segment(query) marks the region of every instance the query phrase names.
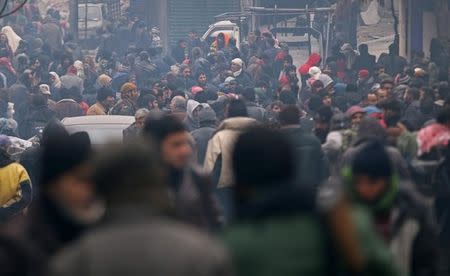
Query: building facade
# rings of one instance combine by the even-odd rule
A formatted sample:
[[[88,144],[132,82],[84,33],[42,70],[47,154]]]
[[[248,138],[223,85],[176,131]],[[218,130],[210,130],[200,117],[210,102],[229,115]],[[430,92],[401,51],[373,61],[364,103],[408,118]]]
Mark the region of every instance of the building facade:
[[[399,8],[399,15],[400,55],[411,58],[414,53],[424,53],[427,58],[430,54],[430,46],[432,38],[438,38],[446,47],[450,48],[450,0],[398,0]]]
[[[167,49],[175,45],[178,40],[187,37],[187,33],[191,30],[197,31],[200,35],[207,30],[209,25],[215,22],[214,16],[227,12],[241,11],[241,1],[239,0],[149,0],[130,0],[130,11],[154,26],[158,26],[161,31],[161,37],[164,47]]]

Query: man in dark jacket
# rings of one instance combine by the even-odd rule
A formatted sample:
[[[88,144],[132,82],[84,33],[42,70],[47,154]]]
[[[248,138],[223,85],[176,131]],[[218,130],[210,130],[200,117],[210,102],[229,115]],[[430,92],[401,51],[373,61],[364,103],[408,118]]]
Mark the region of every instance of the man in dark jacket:
[[[138,88],[144,88],[148,85],[148,81],[157,76],[157,70],[156,65],[151,62],[150,59],[148,52],[144,51],[139,54],[139,59],[136,63],[136,67],[135,71],[136,75],[136,81]]]
[[[178,41],[177,46],[173,48],[171,53],[172,57],[178,64],[182,64],[186,57],[186,52],[187,46],[188,46],[186,41],[182,39]]]
[[[192,137],[193,137],[196,144],[197,156],[197,163],[203,165],[209,141],[215,133],[217,125],[217,119],[216,114],[213,109],[209,107],[205,107],[198,113],[199,126],[201,127],[191,132]]]
[[[297,180],[297,184],[302,187],[318,187],[329,176],[328,166],[328,162],[322,150],[321,145],[318,139],[311,135],[306,133],[300,126],[300,110],[295,106],[285,106],[279,114],[279,118],[281,125],[281,131],[285,136],[289,138],[294,147],[296,152]]]
[[[256,99],[255,90],[252,88],[247,88],[243,91],[242,96],[244,97],[249,117],[254,119],[261,123],[265,120],[266,114],[266,110],[256,104]]]
[[[402,73],[403,70],[407,63],[406,59],[402,57],[399,56],[398,53],[396,45],[394,43],[389,46],[389,53],[387,54],[385,53],[381,54],[378,60],[378,64],[383,65],[385,69],[386,73],[394,77],[398,74]]]
[[[27,101],[29,90],[31,86],[31,74],[30,70],[26,70],[26,72],[22,73],[18,79],[17,83],[12,85],[8,90],[9,96],[11,100],[14,104],[16,108],[16,110],[19,106]]]
[[[20,123],[24,124],[21,129],[24,131],[21,133],[22,139],[28,139],[34,136],[39,134],[50,121],[57,119],[55,112],[49,109],[48,105],[47,100],[44,95],[40,94],[32,95],[32,103],[31,110],[26,114],[24,120]]]
[[[408,88],[404,96],[405,104],[407,105],[406,109],[404,113],[403,121],[405,121],[410,129],[410,131],[414,131],[418,130],[422,127],[426,120],[421,110],[420,97],[420,91],[415,88]]]
[[[169,116],[165,116],[158,118],[155,114],[154,117],[150,116],[145,123],[143,131],[144,136],[149,138],[156,142],[159,147],[162,160],[168,171],[168,188],[173,200],[179,218],[189,223],[208,230],[215,230],[221,226],[221,214],[216,204],[216,200],[212,192],[212,185],[209,176],[202,172],[191,164],[192,154],[193,154],[190,137],[184,125],[176,118]]]
[[[376,58],[374,55],[370,55],[369,52],[368,45],[366,44],[361,44],[358,46],[359,52],[359,56],[356,57],[353,69],[358,72],[364,69],[368,70],[371,75],[374,71],[374,67],[376,63]]]
[[[110,111],[111,115],[134,116],[138,108],[137,101],[140,95],[139,91],[135,84],[129,82],[124,84],[121,88],[121,99],[113,107]]]
[[[53,109],[55,112],[59,120],[60,119],[61,120],[67,117],[75,117],[82,116],[83,114],[83,110],[80,105],[81,104],[77,103],[74,99],[74,96],[69,89],[63,88],[62,88],[60,92],[61,94],[62,100],[56,103]],[[78,88],[74,88],[72,89],[76,89]]]
[[[61,49],[62,47],[63,39],[63,35],[61,29],[58,25],[58,21],[55,19],[48,16],[46,20],[46,23],[42,26],[41,33],[41,37],[43,38],[46,45],[50,46],[53,51],[57,51]]]
[[[198,86],[202,88],[203,88],[203,93],[204,91],[207,100],[211,100],[212,101],[217,100],[217,93],[219,89],[208,81],[208,79],[206,73],[202,71],[200,71],[197,75],[196,77]]]

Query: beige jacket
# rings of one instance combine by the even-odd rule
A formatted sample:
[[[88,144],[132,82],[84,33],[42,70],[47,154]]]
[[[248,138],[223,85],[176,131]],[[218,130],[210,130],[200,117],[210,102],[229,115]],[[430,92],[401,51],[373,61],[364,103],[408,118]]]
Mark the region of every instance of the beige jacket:
[[[89,108],[86,115],[88,116],[99,115],[107,115],[107,111],[105,109],[101,104],[97,102]]]
[[[211,139],[208,144],[207,152],[205,158],[204,168],[209,172],[212,172],[217,161],[221,155],[222,161],[218,183],[218,188],[228,187],[233,185],[232,154],[234,145],[237,139],[242,132],[252,126],[257,125],[257,121],[250,118],[238,117],[228,119],[222,122],[214,136]]]

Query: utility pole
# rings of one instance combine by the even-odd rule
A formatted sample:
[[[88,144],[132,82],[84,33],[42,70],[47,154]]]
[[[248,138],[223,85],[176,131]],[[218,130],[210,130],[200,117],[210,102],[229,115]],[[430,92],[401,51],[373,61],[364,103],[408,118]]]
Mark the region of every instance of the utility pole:
[[[349,43],[354,47],[356,47],[357,41],[357,29],[359,14],[359,0],[339,0],[337,3],[335,15],[336,15],[336,29],[337,37],[344,40],[343,42]]]
[[[70,25],[70,33],[72,33],[76,41],[77,39],[78,41],[78,6],[79,0],[71,0],[70,2],[69,0],[70,21],[69,19]]]

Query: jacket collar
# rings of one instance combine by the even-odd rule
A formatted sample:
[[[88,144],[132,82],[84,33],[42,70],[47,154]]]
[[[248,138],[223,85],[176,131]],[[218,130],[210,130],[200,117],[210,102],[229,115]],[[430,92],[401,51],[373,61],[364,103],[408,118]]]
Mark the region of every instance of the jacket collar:
[[[233,117],[235,118],[230,118],[223,121],[221,125],[219,127],[217,131],[224,130],[243,130],[249,127],[253,126],[257,124],[257,121],[251,118],[245,117]]]
[[[316,208],[315,196],[315,192],[313,189],[293,187],[294,186],[288,186],[283,189],[277,188],[270,191],[264,191],[261,196],[248,202],[237,204],[237,212],[238,218],[245,220],[248,219],[254,220],[255,219],[263,219],[271,217],[286,216],[297,214],[304,212],[314,212]]]

